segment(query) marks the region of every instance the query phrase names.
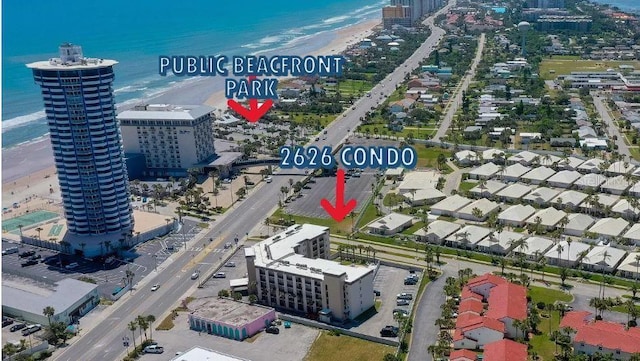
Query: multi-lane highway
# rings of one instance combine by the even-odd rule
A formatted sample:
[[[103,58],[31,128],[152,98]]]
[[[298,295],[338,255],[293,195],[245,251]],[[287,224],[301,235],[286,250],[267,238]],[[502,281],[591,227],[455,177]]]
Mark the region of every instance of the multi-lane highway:
[[[56,352],[53,359],[70,361],[85,360],[116,360],[123,355],[122,337],[130,333],[127,329],[127,324],[138,315],[152,314],[159,318],[172,307],[177,301],[186,297],[197,282],[190,279],[191,272],[196,268],[202,269],[204,275],[207,270],[218,266],[220,261],[220,253],[208,252],[226,242],[232,241],[235,235],[244,235],[249,232],[269,214],[277,204],[282,186],[288,186],[289,177],[298,182],[304,177],[304,170],[287,170],[286,176],[274,175],[272,183],[262,185],[258,191],[253,192],[228,213],[224,218],[216,222],[201,240],[197,240],[189,247],[204,247],[203,251],[194,257],[190,251],[174,255],[174,260],[158,273],[153,273],[135,290],[112,306],[111,314],[90,330],[81,325],[85,329],[83,337],[65,348]],[[371,97],[363,97],[328,127],[326,139],[315,142],[315,146],[337,146],[355,129],[366,112],[379,105],[381,98],[388,97],[404,79],[406,73],[418,67],[421,60],[429,56],[440,40],[445,32],[433,24],[434,17],[446,11],[456,2],[452,2],[437,13],[425,20],[424,24],[431,28],[431,35],[404,64],[399,67],[371,90]],[[159,283],[163,286],[157,291],[151,292],[150,285]],[[211,245],[208,238],[215,238]]]

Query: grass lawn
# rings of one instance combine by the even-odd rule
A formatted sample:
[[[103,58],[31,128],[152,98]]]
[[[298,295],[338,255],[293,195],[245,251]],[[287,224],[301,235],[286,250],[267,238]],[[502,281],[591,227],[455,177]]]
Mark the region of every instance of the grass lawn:
[[[554,57],[552,58],[547,58],[542,61],[540,65],[540,75],[545,80],[553,80],[559,75],[569,74],[573,71],[605,71],[610,68],[618,70],[618,65],[631,65],[636,68],[640,68],[640,61],[612,61],[590,60],[580,60],[573,58]],[[556,73],[550,73],[550,70],[554,70]]]
[[[350,233],[351,225],[351,221],[349,217],[341,222],[337,222],[331,218],[330,219],[318,218],[307,217],[294,215],[285,214],[282,209],[277,209],[270,218],[271,220],[271,224],[278,224],[278,220],[282,218],[286,220],[291,219],[298,224],[308,223],[323,226],[329,227],[332,234],[346,234]]]
[[[404,198],[400,195],[396,193],[387,193],[383,199],[383,204],[388,207],[397,205],[403,202],[404,202]]]
[[[463,192],[468,191],[478,185],[476,182],[470,182],[464,181],[460,183],[459,190]]]
[[[362,227],[379,217],[376,213],[376,208],[373,202],[371,200],[367,205],[363,212],[365,212],[364,213],[360,219],[359,223],[355,226],[359,228]]]
[[[635,160],[640,161],[640,148],[629,148],[631,155]]]
[[[382,360],[387,353],[394,353],[395,349],[392,347],[344,335],[336,336],[332,336],[326,331],[322,331],[320,335],[315,341],[305,359],[307,361],[329,361],[340,360],[359,361]]]
[[[424,227],[424,223],[420,221],[412,225],[412,226],[401,232],[403,234],[411,235],[415,232]]]
[[[551,317],[541,317],[541,321],[538,327],[540,334],[534,335],[529,342],[536,353],[544,360],[553,360],[553,356],[555,351],[555,344],[549,338],[550,332],[558,329],[559,321],[559,316],[558,312],[554,311],[550,313],[543,311],[542,313],[549,315]],[[542,287],[532,286],[528,292],[528,294],[531,298],[534,305],[539,302],[550,303],[554,303],[555,301],[570,302],[573,298],[571,295],[561,291]]]
[[[415,147],[418,157],[417,167],[426,167],[437,168],[437,161],[438,155],[442,153],[448,159],[452,156],[452,152],[446,149],[435,147],[426,147],[419,145]]]

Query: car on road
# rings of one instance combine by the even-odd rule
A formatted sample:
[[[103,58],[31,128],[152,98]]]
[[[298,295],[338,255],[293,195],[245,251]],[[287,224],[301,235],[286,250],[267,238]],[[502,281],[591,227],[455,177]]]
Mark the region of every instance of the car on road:
[[[80,266],[79,265],[77,262],[72,262],[74,263],[71,263],[64,267],[67,268],[65,269],[71,270],[76,268]]]
[[[225,242],[224,249],[228,249],[232,247],[232,244],[229,242],[227,242],[226,244]]]
[[[410,301],[405,299],[397,299],[396,305],[399,306],[408,306],[410,303]]]
[[[275,334],[279,334],[279,328],[274,326],[270,326],[266,328],[265,332],[268,333]]]
[[[19,254],[20,259],[21,258],[25,258],[30,257],[36,254],[36,252],[32,250],[30,251],[25,251]]]
[[[213,275],[214,278],[226,278],[226,274],[223,272],[219,272]]]
[[[3,316],[2,321],[2,327],[5,327],[14,323],[14,320]]]
[[[273,179],[271,179],[273,178],[269,176],[265,178],[265,182],[267,183],[271,183]]]
[[[21,262],[21,267],[26,267],[38,264],[38,262],[39,261],[30,259],[26,261],[22,263]]]
[[[155,291],[160,288],[160,284],[154,284],[151,289],[151,291]]]
[[[392,326],[385,326],[385,327],[381,329],[380,334],[381,337],[397,337],[398,335],[399,330],[398,327]]]
[[[26,327],[26,324],[24,323],[16,323],[18,324],[14,324],[10,329],[10,332],[14,332],[22,329]]]
[[[402,292],[404,293],[397,294],[397,299],[413,300],[413,295],[410,293]]]
[[[149,345],[144,348],[144,353],[151,353],[160,354],[164,352],[164,351],[163,347],[156,345]]]
[[[193,272],[191,276],[191,279],[194,280],[198,278],[200,274],[200,272],[201,271],[197,270]]]
[[[236,267],[236,263],[234,262],[227,262],[225,265],[225,267]]]

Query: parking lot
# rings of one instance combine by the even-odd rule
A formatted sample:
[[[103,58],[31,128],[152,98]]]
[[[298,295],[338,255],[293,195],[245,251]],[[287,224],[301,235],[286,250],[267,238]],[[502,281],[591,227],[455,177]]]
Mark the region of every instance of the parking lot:
[[[203,286],[203,287],[196,290],[193,296],[197,298],[205,297],[216,296],[220,290],[230,288],[229,280],[247,277],[246,276],[247,272],[243,248],[236,250],[227,263],[232,262],[236,267],[231,267],[223,266],[215,272],[224,272],[226,277],[224,278],[210,278]],[[225,250],[219,253],[221,257],[226,257]],[[254,242],[246,242],[245,246],[250,246],[254,244]]]
[[[2,327],[2,339],[4,344],[11,342],[19,343],[21,339],[24,339],[29,346],[29,336],[22,336],[22,330],[11,331],[12,327],[19,324],[24,322],[18,320],[14,320],[12,324]],[[40,336],[44,333],[44,329],[34,333],[30,335],[32,345],[35,346],[41,343]],[[25,324],[30,325],[30,322]]]
[[[123,257],[125,261],[112,257],[108,258],[108,263],[94,261],[75,255],[67,255],[51,250],[24,244],[18,244],[2,241],[2,250],[12,247],[19,247],[19,252],[2,256],[2,273],[30,279],[39,282],[51,284],[66,278],[78,278],[82,276],[88,277],[96,281],[98,286],[98,291],[101,295],[106,297],[110,295],[115,287],[120,284],[128,269],[135,273],[134,283],[139,281],[153,270],[156,265],[159,265],[172,254],[166,251],[166,244],[174,245],[174,251],[178,251],[184,244],[184,239],[191,240],[200,230],[195,222],[185,220],[184,237],[182,232],[169,235],[163,239],[154,240],[138,245],[131,250],[124,253]],[[20,258],[19,254],[26,251],[32,251],[41,256],[36,264],[24,267],[21,265],[29,258]],[[78,263],[77,267],[69,270],[65,267],[72,263]],[[198,252],[197,248],[191,251]]]
[[[394,326],[399,326],[394,319],[393,314],[394,309],[402,309],[410,312],[417,296],[418,286],[419,281],[416,285],[404,285],[404,280],[409,274],[409,270],[381,265],[374,280],[374,290],[379,291],[381,296],[375,298],[381,302],[377,313],[360,325],[352,329],[353,331],[374,336],[380,336],[380,330],[387,325]],[[413,299],[409,301],[409,305],[401,306],[397,306],[397,295],[404,292],[412,294]],[[420,279],[423,275],[416,270],[416,274]]]

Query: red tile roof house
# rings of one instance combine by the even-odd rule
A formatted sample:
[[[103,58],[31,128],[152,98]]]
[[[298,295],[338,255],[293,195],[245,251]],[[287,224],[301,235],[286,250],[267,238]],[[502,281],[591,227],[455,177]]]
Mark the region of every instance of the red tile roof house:
[[[505,328],[504,324],[497,320],[490,318],[474,315],[471,313],[467,313],[458,317],[456,321],[456,327],[453,338],[454,349],[475,349],[484,347],[486,344],[503,339]]]
[[[451,353],[449,357],[449,361],[477,361],[477,355],[473,352],[469,350],[463,349],[461,350],[456,350],[452,352]]]
[[[483,356],[483,361],[527,361],[528,355],[527,350],[527,346],[521,343],[506,339],[498,341],[485,345]]]
[[[469,280],[466,286],[475,293],[482,295],[485,300],[488,299],[490,289],[498,285],[508,283],[508,281],[501,277],[488,273]]]
[[[506,331],[507,338],[516,338],[520,331],[512,325],[514,320],[525,320],[527,317],[527,310],[526,287],[510,283],[505,283],[492,288],[488,300],[488,309],[485,316],[491,318],[501,321],[505,325]]]
[[[461,301],[458,308],[458,315],[462,315],[466,313],[469,313],[477,315],[481,315],[484,309],[483,303],[479,300],[475,298],[466,298]]]
[[[616,360],[627,360],[635,353],[640,353],[640,329],[636,328],[625,329],[623,325],[616,323],[605,321],[591,321],[591,313],[587,311],[575,311],[567,313],[560,323],[560,327],[570,327],[577,332],[571,334],[573,343],[574,353],[579,354],[593,355],[597,352],[604,354],[612,354]]]
[[[465,286],[462,288],[461,297],[461,301],[464,300],[471,298],[476,300],[481,301],[483,300],[483,296],[472,291],[467,287],[469,286]]]

